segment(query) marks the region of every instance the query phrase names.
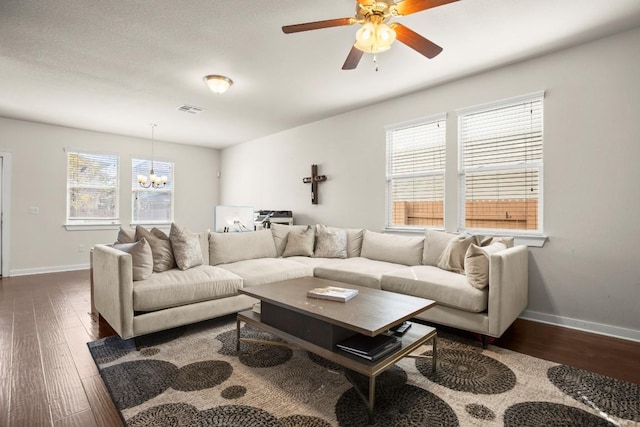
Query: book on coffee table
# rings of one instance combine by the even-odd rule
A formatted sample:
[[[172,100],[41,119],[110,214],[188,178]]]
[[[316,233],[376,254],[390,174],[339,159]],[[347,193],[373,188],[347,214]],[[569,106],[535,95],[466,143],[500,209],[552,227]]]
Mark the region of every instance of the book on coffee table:
[[[308,291],[307,294],[308,297],[315,298],[345,302],[356,296],[358,294],[358,290],[345,288],[335,287],[330,286],[328,287],[320,288],[316,288]]]
[[[344,351],[357,356],[371,361],[375,361],[380,359],[392,353],[401,347],[402,344],[401,341],[396,341],[398,342],[392,343],[385,347],[381,350],[371,355],[357,352],[351,351],[347,349],[341,349]]]
[[[394,336],[381,334],[372,337],[358,334],[341,341],[336,344],[339,349],[364,357],[370,360],[374,357],[383,353],[385,354],[394,349],[402,343]]]

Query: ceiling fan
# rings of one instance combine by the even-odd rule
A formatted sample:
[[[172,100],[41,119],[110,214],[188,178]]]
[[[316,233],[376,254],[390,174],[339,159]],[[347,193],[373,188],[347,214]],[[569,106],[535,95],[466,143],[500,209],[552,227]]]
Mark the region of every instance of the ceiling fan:
[[[396,3],[392,0],[356,0],[356,16],[283,26],[282,31],[287,34],[332,27],[351,25],[358,23],[361,27],[356,34],[356,41],[348,55],[342,69],[347,70],[355,69],[364,53],[379,53],[388,50],[396,39],[421,54],[431,59],[436,56],[442,51],[441,47],[405,26],[397,22],[388,23],[396,16],[404,16],[460,0],[403,0]]]

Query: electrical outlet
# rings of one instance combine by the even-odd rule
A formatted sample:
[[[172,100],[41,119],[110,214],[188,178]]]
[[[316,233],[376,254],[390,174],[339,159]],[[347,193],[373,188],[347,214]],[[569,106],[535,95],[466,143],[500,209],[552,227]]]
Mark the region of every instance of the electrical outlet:
[[[79,245],[78,248],[78,252],[84,252],[85,250],[85,246],[83,245]]]

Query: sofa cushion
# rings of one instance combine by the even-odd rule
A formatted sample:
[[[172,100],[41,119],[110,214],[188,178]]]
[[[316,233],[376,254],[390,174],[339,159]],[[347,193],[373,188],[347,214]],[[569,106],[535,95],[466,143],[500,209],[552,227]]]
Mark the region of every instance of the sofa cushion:
[[[155,227],[150,231],[139,225],[136,228],[136,232],[135,239],[139,240],[144,237],[150,244],[153,255],[154,266],[153,269],[154,272],[162,272],[173,268],[176,266],[171,244],[169,238],[165,233]]]
[[[133,307],[135,311],[147,312],[172,307],[236,295],[242,286],[242,279],[236,275],[223,269],[206,265],[200,265],[185,271],[175,269],[153,274],[146,280],[134,282],[133,289]]]
[[[417,237],[399,235],[378,233],[365,230],[362,244],[361,257],[392,263],[407,265],[420,265],[422,260],[424,246],[424,236],[415,236]]]
[[[437,267],[446,270],[461,274],[464,274],[464,265],[466,252],[470,245],[476,243],[476,237],[468,235],[459,235],[449,241],[446,247],[442,253],[438,261]]]
[[[381,277],[381,286],[383,290],[405,294],[430,299],[436,301],[438,305],[442,305],[470,312],[484,312],[488,306],[488,289],[480,290],[468,285],[465,275],[443,270],[432,266],[413,266],[385,274]]]
[[[482,289],[489,285],[489,260],[490,254],[506,249],[508,247],[501,241],[499,240],[487,246],[481,247],[474,244],[470,245],[465,255],[464,268],[467,279],[470,285],[478,289]]]
[[[308,277],[313,276],[313,268],[307,265],[286,259],[280,258],[265,258],[261,259],[257,259],[240,261],[233,263],[219,265],[219,267],[235,274],[243,279],[243,287],[247,287],[302,277]]]
[[[293,225],[291,226],[282,224],[272,223],[271,226],[271,230],[274,242],[276,249],[276,256],[279,257],[283,255],[287,242],[287,238],[290,231],[303,231],[307,229],[308,225]]]
[[[314,268],[321,265],[338,260],[340,259],[335,258],[327,258],[309,257],[296,256],[287,258],[287,260],[294,261]]]
[[[323,225],[319,224],[316,228],[316,244],[313,256],[319,258],[347,258],[347,231],[342,229],[330,229]]]
[[[449,242],[457,236],[456,234],[449,233],[441,231],[427,229],[425,232],[424,250],[422,262],[423,265],[437,266],[441,255],[443,253]]]
[[[172,223],[169,236],[171,242],[176,263],[179,269],[184,270],[203,264],[202,251],[200,244],[200,238],[198,234],[192,233],[185,229],[180,229],[176,224]]]
[[[374,260],[357,256],[356,258],[341,259],[329,261],[318,266],[314,269],[314,276],[317,277],[371,288],[380,289],[380,279],[383,274],[397,270],[405,265]]]
[[[214,232],[209,234],[209,264],[212,265],[235,262],[244,260],[262,258],[274,258],[276,255],[276,250],[271,230],[263,230],[252,232],[238,232],[218,233]]]
[[[143,238],[138,241],[133,243],[117,243],[113,245],[113,248],[129,253],[132,258],[132,280],[137,281],[147,279],[153,272],[153,257],[151,247],[145,238]]]
[[[285,249],[282,255],[283,257],[298,256],[312,256],[314,252],[315,232],[311,226],[307,226],[306,229],[298,231],[290,231],[288,234]]]

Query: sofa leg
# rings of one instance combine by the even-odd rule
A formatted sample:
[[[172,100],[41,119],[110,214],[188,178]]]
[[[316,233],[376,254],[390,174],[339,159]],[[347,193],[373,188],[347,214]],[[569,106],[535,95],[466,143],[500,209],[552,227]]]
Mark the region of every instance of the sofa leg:
[[[487,349],[488,345],[489,338],[488,336],[483,334],[481,337],[482,339],[482,347],[483,349]]]

